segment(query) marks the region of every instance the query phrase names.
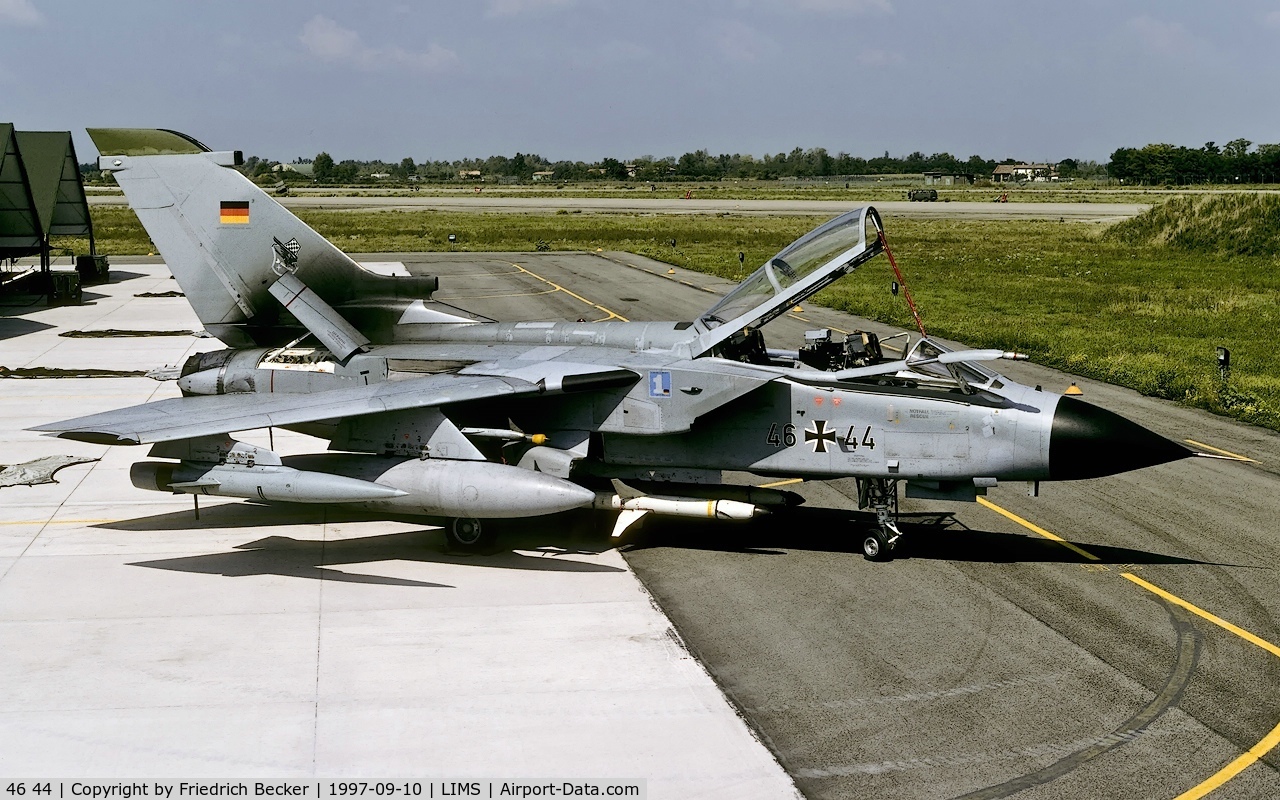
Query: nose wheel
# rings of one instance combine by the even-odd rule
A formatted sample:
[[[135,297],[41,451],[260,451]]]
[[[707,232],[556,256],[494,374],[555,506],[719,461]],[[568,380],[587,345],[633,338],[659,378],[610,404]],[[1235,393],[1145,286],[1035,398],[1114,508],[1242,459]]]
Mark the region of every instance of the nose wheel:
[[[865,559],[873,561],[888,561],[902,534],[897,524],[898,505],[897,498],[897,481],[888,479],[860,479],[858,483],[859,489],[859,508],[871,508],[876,513],[878,527],[866,533],[862,540],[862,549]]]

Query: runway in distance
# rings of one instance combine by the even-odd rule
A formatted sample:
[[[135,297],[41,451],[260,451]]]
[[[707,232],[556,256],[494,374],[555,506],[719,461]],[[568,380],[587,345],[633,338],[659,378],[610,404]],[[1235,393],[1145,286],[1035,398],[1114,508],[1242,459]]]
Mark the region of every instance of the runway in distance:
[[[491,546],[493,533],[484,520],[552,514],[585,507],[618,511],[614,537],[648,514],[747,520],[797,503],[791,492],[725,484],[721,473],[734,470],[774,478],[857,478],[860,507],[874,511],[878,524],[853,530],[867,559],[887,559],[902,537],[896,514],[900,485],[909,497],[971,502],[1001,481],[1026,481],[1034,495],[1040,482],[1096,478],[1186,458],[1194,452],[1107,410],[1007,379],[986,365],[1020,355],[998,350],[951,350],[927,336],[810,332],[795,350],[768,347],[762,326],[886,250],[883,223],[871,206],[841,215],[790,244],[694,320],[661,322],[496,322],[432,300],[436,278],[380,276],[366,271],[235,170],[239,152],[214,152],[185,134],[149,129],[90,129],[103,169],[112,172],[206,329],[229,347],[188,358],[178,378],[184,396],[35,427],[67,438],[117,445],[151,444],[150,460],[134,464],[130,476],[138,488],[279,502],[350,504],[377,511],[448,518],[445,534],[456,548]],[[231,433],[276,426],[327,439],[328,452],[288,457],[232,438]]]

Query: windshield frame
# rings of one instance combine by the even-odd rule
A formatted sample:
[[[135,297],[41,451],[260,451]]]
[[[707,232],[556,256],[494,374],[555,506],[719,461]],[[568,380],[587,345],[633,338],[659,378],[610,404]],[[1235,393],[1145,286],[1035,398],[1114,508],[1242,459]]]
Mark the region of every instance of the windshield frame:
[[[879,253],[882,249],[881,231],[884,227],[874,207],[866,206],[838,216],[800,237],[769,259],[736,287],[699,316],[693,324],[700,334],[699,349],[704,353],[735,330],[763,325]],[[827,239],[838,249],[806,253],[815,243]],[[856,230],[856,238],[846,234]]]

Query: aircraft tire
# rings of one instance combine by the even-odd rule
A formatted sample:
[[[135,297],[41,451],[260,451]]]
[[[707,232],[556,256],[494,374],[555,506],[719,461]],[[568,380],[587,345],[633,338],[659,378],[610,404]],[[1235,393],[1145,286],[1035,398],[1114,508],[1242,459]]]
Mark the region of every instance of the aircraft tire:
[[[479,519],[470,518],[452,518],[445,528],[446,538],[451,549],[466,551],[482,551],[492,546],[496,540],[496,534],[491,527],[487,530]]]
[[[886,561],[890,558],[891,548],[882,530],[877,529],[867,533],[862,540],[862,547],[864,558],[870,561]]]

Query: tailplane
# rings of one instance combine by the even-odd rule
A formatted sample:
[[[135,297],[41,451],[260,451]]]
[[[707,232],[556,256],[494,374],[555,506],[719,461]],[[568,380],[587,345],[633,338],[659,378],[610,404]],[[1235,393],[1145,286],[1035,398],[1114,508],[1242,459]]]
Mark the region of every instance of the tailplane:
[[[287,311],[271,289],[287,273],[372,341],[390,341],[392,330],[408,308],[428,299],[439,283],[435,277],[391,277],[368,272],[233,168],[244,161],[240,152],[214,152],[190,137],[172,131],[147,129],[89,129],[88,133],[101,153],[100,167],[112,173],[206,329],[230,346],[278,345],[302,335],[313,325]]]

